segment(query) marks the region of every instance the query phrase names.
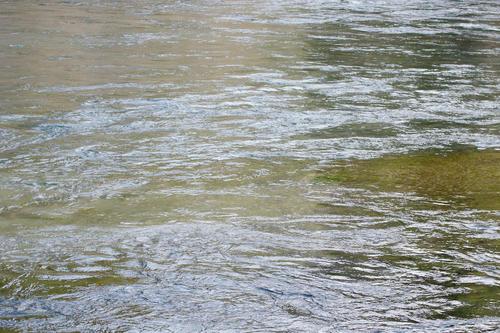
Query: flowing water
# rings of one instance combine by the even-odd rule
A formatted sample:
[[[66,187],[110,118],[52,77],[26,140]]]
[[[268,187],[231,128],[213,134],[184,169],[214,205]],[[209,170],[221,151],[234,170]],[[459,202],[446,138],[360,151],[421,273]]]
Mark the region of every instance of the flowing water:
[[[0,0],[0,331],[69,332],[325,332],[403,331],[483,332],[499,330],[500,292],[500,57],[500,3],[495,0],[452,0],[364,1],[338,0],[214,1]]]

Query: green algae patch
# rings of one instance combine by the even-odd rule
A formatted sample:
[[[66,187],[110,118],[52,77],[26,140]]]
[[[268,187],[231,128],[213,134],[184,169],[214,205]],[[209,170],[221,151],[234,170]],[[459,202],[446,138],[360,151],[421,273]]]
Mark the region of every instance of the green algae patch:
[[[386,155],[378,158],[367,160],[351,160],[335,166],[325,172],[319,179],[333,182],[352,187],[359,187],[388,192],[409,192],[436,200],[444,200],[471,208],[491,210],[500,210],[500,150],[480,150],[472,148],[462,148],[453,150],[428,150],[399,155]]]

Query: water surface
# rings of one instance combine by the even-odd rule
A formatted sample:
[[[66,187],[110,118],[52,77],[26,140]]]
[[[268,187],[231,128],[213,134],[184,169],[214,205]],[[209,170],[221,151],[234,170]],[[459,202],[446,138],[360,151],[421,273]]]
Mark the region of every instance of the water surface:
[[[233,332],[494,331],[499,328],[500,254],[499,182],[500,118],[499,102],[500,6],[497,1],[304,1],[98,1],[20,1],[0,1],[0,331],[62,331]]]

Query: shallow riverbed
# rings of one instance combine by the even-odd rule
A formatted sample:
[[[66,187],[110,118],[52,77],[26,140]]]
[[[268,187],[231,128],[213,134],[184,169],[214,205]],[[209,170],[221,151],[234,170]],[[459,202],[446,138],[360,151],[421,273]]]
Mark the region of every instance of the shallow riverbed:
[[[320,0],[188,1],[4,1],[0,0],[0,331],[67,332],[407,332],[483,332],[499,330],[500,292],[500,119],[499,96],[500,72],[500,4],[493,0],[324,1]]]

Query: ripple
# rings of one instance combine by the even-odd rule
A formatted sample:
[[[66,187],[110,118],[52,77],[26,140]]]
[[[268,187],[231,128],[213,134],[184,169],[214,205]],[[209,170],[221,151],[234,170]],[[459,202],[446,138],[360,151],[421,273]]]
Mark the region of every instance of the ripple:
[[[325,1],[321,0],[233,1],[114,2],[90,0],[53,3],[1,2],[0,8],[0,153],[0,327],[7,330],[40,331],[285,332],[349,332],[494,331],[498,329],[499,233],[494,156],[499,149],[498,78],[498,4],[494,1]],[[332,167],[344,169],[334,183],[317,178]]]

